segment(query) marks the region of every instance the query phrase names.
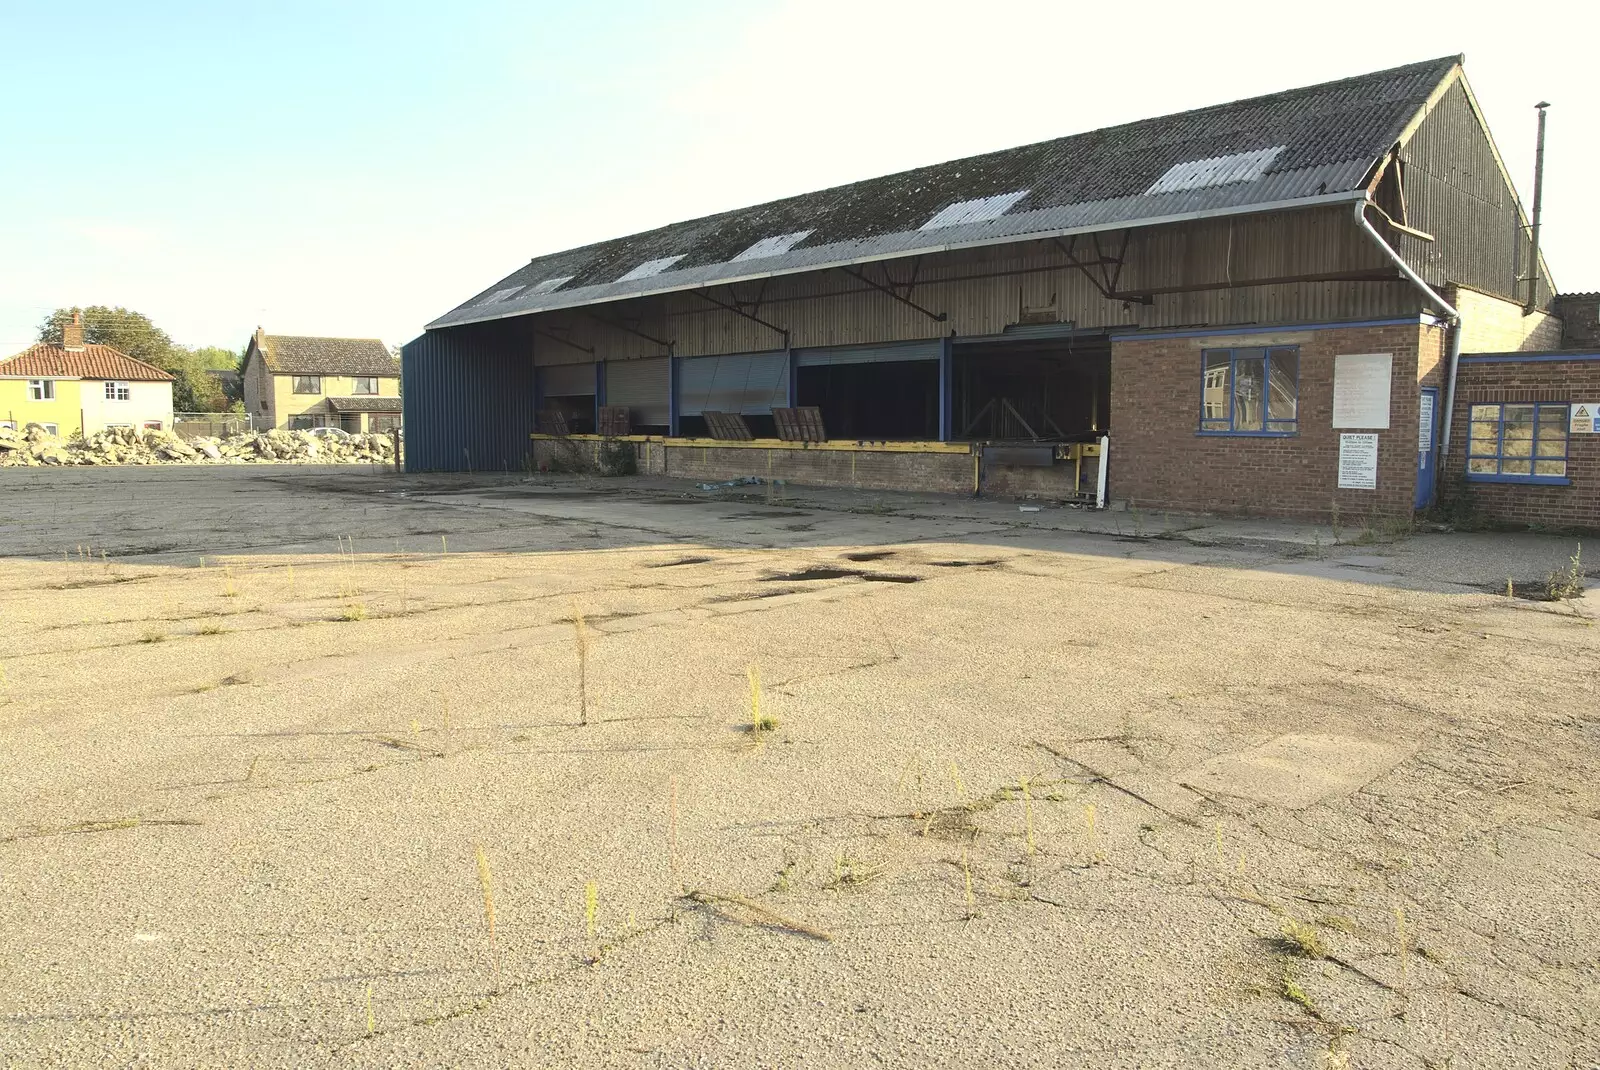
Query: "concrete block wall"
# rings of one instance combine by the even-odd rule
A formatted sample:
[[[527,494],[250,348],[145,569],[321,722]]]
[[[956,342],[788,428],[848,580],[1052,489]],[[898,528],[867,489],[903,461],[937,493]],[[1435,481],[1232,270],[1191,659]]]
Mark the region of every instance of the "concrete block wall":
[[[1520,303],[1484,294],[1462,287],[1448,287],[1446,296],[1462,315],[1463,328],[1462,347],[1463,352],[1510,352],[1547,350],[1562,346],[1562,320],[1557,316],[1539,312],[1526,315]]]
[[[1468,355],[1459,369],[1454,410],[1451,453],[1447,461],[1445,495],[1460,494],[1481,517],[1500,523],[1593,531],[1600,530],[1600,435],[1580,434],[1568,436],[1567,486],[1466,481],[1470,411],[1472,404],[1518,402],[1577,402],[1600,401],[1600,353],[1572,353],[1571,359],[1496,361],[1475,361]]]
[[[1255,334],[1155,335],[1112,342],[1109,492],[1112,499],[1143,508],[1329,520],[1335,505],[1346,523],[1367,517],[1407,518],[1415,511],[1420,376],[1436,377],[1443,331],[1414,323],[1317,329],[1267,328]],[[1215,436],[1198,434],[1203,349],[1286,345],[1300,348],[1298,434],[1284,437]],[[1377,490],[1338,489],[1339,430],[1332,428],[1334,357],[1340,354],[1390,353],[1393,357],[1390,426],[1379,433]]]

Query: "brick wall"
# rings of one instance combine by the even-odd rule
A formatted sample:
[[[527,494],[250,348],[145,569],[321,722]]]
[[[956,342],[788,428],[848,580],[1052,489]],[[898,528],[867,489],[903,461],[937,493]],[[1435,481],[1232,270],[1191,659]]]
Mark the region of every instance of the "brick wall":
[[[1600,354],[1589,353],[1585,359],[1498,362],[1463,361],[1459,369],[1452,435],[1454,440],[1448,460],[1446,494],[1461,494],[1482,517],[1502,523],[1600,531],[1600,435],[1587,434],[1571,435],[1568,442],[1567,486],[1464,481],[1469,438],[1470,407],[1476,403],[1533,402],[1600,402]]]
[[[1563,324],[1562,338],[1559,343],[1560,347],[1570,349],[1600,349],[1600,293],[1559,294],[1555,299],[1555,309]]]
[[[746,476],[783,480],[802,485],[845,487],[873,490],[905,490],[957,494],[971,494],[974,461],[969,453],[876,452],[863,450],[771,449],[705,446],[665,446],[654,442],[636,444],[639,473],[703,481],[721,481]],[[578,457],[592,464],[601,443],[594,441],[561,441],[537,440],[532,444],[535,464],[547,465]]]
[[[1115,341],[1112,348],[1109,490],[1111,497],[1144,508],[1329,519],[1334,503],[1347,522],[1367,517],[1410,517],[1416,488],[1419,362],[1421,374],[1436,381],[1444,331],[1414,324],[1298,331],[1288,328],[1206,337],[1159,336]],[[1299,433],[1290,437],[1227,437],[1197,435],[1203,349],[1296,344],[1299,348]],[[1339,432],[1331,427],[1334,358],[1337,354],[1392,353],[1390,429],[1380,432],[1377,490],[1340,490],[1337,486]]]
[[[1462,350],[1468,352],[1492,353],[1547,350],[1561,345],[1562,319],[1539,311],[1525,316],[1522,304],[1461,287],[1449,287],[1446,296],[1462,315],[1463,329]]]

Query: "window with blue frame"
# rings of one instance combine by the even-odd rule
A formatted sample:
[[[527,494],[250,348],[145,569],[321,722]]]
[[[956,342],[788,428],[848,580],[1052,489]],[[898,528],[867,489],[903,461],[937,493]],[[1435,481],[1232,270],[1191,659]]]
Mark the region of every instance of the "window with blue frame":
[[[1530,482],[1567,483],[1568,407],[1567,403],[1495,403],[1471,406],[1467,476],[1469,480],[1508,482]]]
[[[1199,430],[1204,434],[1258,435],[1290,435],[1298,433],[1298,385],[1299,353],[1296,347],[1210,349],[1203,352],[1201,415]]]

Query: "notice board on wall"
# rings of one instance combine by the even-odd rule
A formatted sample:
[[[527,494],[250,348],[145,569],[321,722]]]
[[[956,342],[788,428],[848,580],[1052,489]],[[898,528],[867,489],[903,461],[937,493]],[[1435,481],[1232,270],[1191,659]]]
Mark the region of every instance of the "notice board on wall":
[[[1338,468],[1338,489],[1356,489],[1375,490],[1377,486],[1378,448],[1379,436],[1375,434],[1359,434],[1345,433],[1340,435],[1340,446]]]
[[[1348,354],[1335,356],[1332,424],[1333,428],[1389,429],[1393,354]]]

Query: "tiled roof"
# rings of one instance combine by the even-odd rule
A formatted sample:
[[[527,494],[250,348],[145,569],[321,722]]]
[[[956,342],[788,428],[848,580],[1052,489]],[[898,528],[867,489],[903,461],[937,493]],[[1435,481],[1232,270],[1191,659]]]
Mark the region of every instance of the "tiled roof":
[[[10,358],[0,361],[0,375],[16,376],[67,377],[96,380],[145,381],[174,381],[174,375],[105,345],[90,343],[81,350],[69,350],[60,344],[41,342]]]
[[[268,371],[280,374],[399,377],[400,372],[398,362],[380,340],[301,336],[261,335],[262,349]]]
[[[330,397],[325,399],[328,410],[333,412],[364,413],[401,413],[403,400],[399,397],[373,396],[369,395],[353,397]]]
[[[1151,224],[1206,213],[1262,211],[1294,203],[1359,197],[1366,177],[1462,59],[1451,56],[1348,79],[1127,124],[914,170],[672,225],[644,233],[539,257],[431,324],[432,328],[880,259],[1100,229]]]

